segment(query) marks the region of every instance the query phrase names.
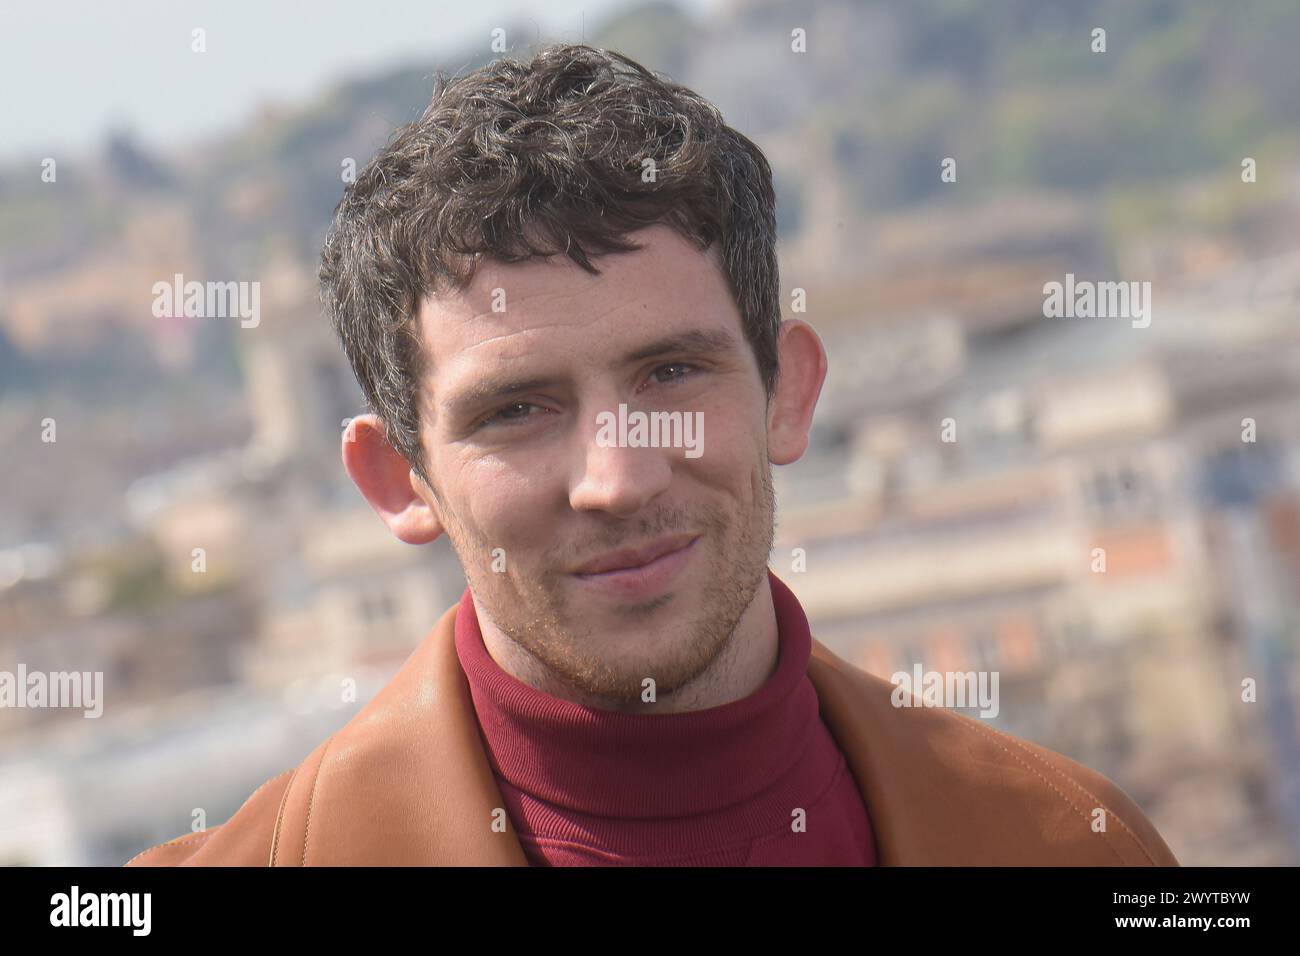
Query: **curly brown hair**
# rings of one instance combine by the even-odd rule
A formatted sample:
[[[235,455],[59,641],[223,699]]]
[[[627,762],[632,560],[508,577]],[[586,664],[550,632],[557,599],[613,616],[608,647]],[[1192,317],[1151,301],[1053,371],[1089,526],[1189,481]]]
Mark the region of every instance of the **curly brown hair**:
[[[562,252],[593,275],[592,256],[641,248],[627,233],[664,223],[705,251],[720,239],[722,265],[770,400],[775,387],[780,314],[774,190],[770,165],[753,141],[726,125],[718,109],[698,94],[615,52],[566,43],[542,48],[527,64],[502,58],[454,80],[438,71],[431,103],[420,118],[399,128],[345,190],[323,245],[319,275],[322,302],[371,409],[384,421],[387,440],[428,484],[419,432],[419,383],[426,369],[417,318],[420,300],[445,286],[460,291],[471,281],[480,256],[511,262]]]

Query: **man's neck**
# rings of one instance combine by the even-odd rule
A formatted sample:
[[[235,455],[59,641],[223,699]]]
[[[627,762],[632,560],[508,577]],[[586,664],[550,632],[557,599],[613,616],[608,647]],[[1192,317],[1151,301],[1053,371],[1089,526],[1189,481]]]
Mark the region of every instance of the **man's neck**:
[[[778,625],[768,575],[764,573],[751,601],[729,639],[708,667],[687,684],[669,693],[660,693],[652,712],[656,714],[701,710],[723,705],[750,696],[768,680],[777,666],[779,651]],[[474,602],[480,630],[487,652],[502,670],[521,682],[543,693],[598,710],[613,710],[630,713],[643,713],[647,710],[640,699],[620,705],[606,698],[590,695],[558,676],[524,648],[501,632],[482,610],[475,597]]]

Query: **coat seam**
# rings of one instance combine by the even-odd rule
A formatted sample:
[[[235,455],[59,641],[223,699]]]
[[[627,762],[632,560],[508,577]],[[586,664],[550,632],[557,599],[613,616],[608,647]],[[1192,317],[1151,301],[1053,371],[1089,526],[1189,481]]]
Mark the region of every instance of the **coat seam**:
[[[329,747],[333,740],[333,734],[325,741],[320,760],[317,763],[309,798],[304,829],[303,844],[301,860],[301,865],[305,867],[307,858],[312,810],[314,806],[320,776],[320,772],[325,760]]]
[[[278,810],[273,836],[268,867],[275,867],[278,851],[278,845],[285,812],[293,784],[301,765],[291,769],[292,776],[282,795]]]
[[[1046,777],[1037,770],[1027,764],[993,736],[1004,737],[1048,770],[1056,773],[1068,781],[1118,822],[1122,829],[1130,836],[1151,865],[1156,865],[1154,859],[1119,814],[1114,812],[1106,803],[1067,774],[1053,767],[1009,735],[975,724],[968,723],[968,717],[960,722],[971,731],[989,736],[1010,757],[1020,763],[1041,779],[1072,809],[1080,814],[1086,823],[1090,821],[1086,811],[1077,806]],[[1125,860],[1106,835],[1103,840],[1108,849],[1114,854],[1121,864],[1126,864]]]
[[[191,837],[183,836],[149,847],[132,857],[124,866],[130,866],[134,861],[147,854],[165,847],[186,845],[205,839],[221,827],[224,823],[211,828],[205,829],[199,837]],[[264,788],[292,770],[285,770],[269,779],[253,791],[243,803],[240,809],[255,797]]]
[[[134,856],[124,864],[127,866],[144,856],[167,847],[187,845],[205,840],[218,828],[213,828],[191,837],[182,836],[166,842],[147,848]]]

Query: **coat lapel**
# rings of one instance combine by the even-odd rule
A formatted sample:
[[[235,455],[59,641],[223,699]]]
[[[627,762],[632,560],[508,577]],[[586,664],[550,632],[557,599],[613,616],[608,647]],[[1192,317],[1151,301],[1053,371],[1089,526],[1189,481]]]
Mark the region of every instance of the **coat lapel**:
[[[1103,775],[1048,749],[994,729],[980,721],[942,708],[894,706],[894,684],[849,665],[814,639],[808,674],[818,694],[822,717],[843,751],[868,811],[877,846],[879,865],[925,866],[1178,865],[1174,855],[1131,799]],[[1098,818],[1105,820],[1105,829],[1096,829]]]
[[[443,616],[390,682],[352,720],[300,765],[286,792],[273,841],[271,865],[361,865],[528,866],[492,773],[466,682],[454,647],[455,605]]]
[[[879,866],[935,863],[943,856],[931,853],[944,834],[952,835],[954,828],[945,824],[960,813],[961,791],[946,788],[944,779],[916,773],[917,765],[923,758],[926,741],[902,741],[888,720],[873,707],[871,688],[863,688],[858,673],[814,638],[808,673],[817,693],[822,718],[844,754],[867,810],[877,849]]]

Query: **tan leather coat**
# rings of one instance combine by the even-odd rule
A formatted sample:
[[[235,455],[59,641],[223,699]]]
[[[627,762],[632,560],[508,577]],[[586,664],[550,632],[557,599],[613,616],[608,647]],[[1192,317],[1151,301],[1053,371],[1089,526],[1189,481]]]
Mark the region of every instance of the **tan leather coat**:
[[[455,606],[451,607],[389,682],[358,714],[295,767],[262,784],[227,822],[147,849],[130,860],[127,866],[528,865],[507,815],[487,759],[468,688],[454,647]],[[1021,865],[1178,866],[1173,853],[1132,800],[1109,779],[1063,756],[946,709],[893,706],[894,684],[850,666],[814,638],[808,673],[818,695],[822,717],[846,757],[867,808],[881,865]]]

